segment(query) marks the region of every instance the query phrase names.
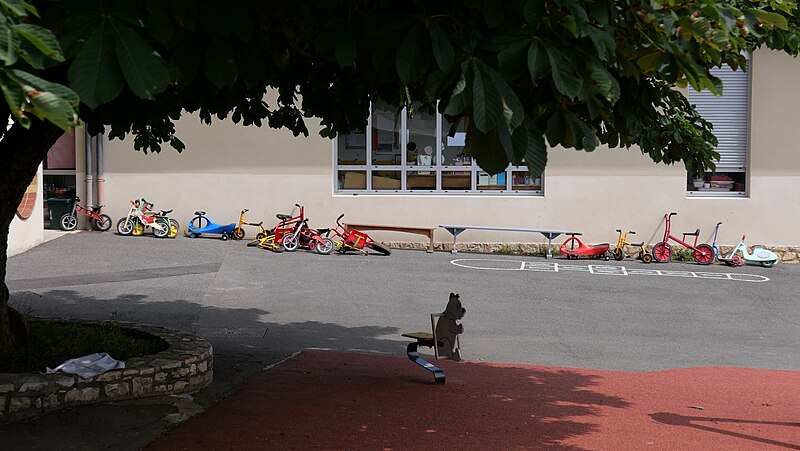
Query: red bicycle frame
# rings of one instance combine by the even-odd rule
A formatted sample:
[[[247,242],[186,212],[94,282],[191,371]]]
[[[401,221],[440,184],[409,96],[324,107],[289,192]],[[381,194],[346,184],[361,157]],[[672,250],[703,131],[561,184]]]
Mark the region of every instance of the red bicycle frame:
[[[671,247],[668,240],[671,240],[680,244],[694,252],[694,259],[697,263],[705,265],[712,264],[714,257],[714,250],[709,244],[697,244],[700,233],[700,228],[693,232],[687,233],[683,233],[683,238],[679,239],[675,236],[671,234],[671,217],[678,214],[675,211],[665,215],[665,231],[663,241],[656,244],[653,248],[653,256],[655,260],[662,263],[667,262],[671,259]],[[694,243],[690,244],[685,241],[687,236],[694,236]]]
[[[299,208],[299,213],[297,216],[278,214],[275,216],[279,219],[279,223],[270,232],[275,235],[274,242],[281,243],[285,235],[291,235],[295,233],[296,228],[300,226],[305,219],[303,206],[295,203],[295,207]]]

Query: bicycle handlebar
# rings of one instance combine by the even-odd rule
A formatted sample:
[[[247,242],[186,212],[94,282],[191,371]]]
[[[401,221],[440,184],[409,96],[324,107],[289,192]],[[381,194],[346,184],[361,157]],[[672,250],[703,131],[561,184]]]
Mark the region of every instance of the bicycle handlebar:
[[[622,229],[616,229],[615,231],[619,233],[623,232],[620,230]]]
[[[337,218],[336,222],[337,220],[337,224],[344,216],[344,214],[342,214]]]
[[[721,221],[716,224],[718,226],[722,224],[724,222]]]
[[[676,212],[673,212],[669,213],[669,215],[670,217],[674,215],[678,215],[677,214]]]

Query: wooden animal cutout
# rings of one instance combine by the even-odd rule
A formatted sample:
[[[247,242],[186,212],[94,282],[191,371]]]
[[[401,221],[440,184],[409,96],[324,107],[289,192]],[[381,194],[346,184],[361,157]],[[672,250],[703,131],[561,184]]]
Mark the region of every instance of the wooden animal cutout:
[[[456,322],[465,316],[466,309],[462,307],[459,295],[454,293],[450,293],[449,300],[445,310],[439,318],[436,324],[435,330],[437,341],[437,349],[439,357],[447,357],[454,360],[461,360],[460,350],[458,346],[457,336],[463,333],[463,325]]]

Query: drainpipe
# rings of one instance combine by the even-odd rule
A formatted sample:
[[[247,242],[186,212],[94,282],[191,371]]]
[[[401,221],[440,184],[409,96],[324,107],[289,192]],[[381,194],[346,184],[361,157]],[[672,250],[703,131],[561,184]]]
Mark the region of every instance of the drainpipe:
[[[97,158],[96,162],[97,178],[97,205],[105,205],[104,184],[105,181],[104,176],[104,166],[103,162],[104,154],[104,134],[100,132],[97,136],[96,148]]]
[[[85,161],[86,169],[86,199],[84,199],[85,205],[89,208],[94,205],[93,202],[93,187],[94,177],[92,143],[92,137],[85,128],[85,151],[86,163]],[[87,228],[91,227],[87,222]]]

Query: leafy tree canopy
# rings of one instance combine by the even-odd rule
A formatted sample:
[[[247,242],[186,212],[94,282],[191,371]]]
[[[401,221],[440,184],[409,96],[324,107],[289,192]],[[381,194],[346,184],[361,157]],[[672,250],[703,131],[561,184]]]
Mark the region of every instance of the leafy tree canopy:
[[[715,139],[709,123],[702,119],[675,86],[722,93],[721,81],[709,74],[709,68],[726,65],[736,69],[746,66],[744,54],[762,45],[796,55],[800,46],[797,5],[795,0],[746,0],[723,2],[708,0],[555,0],[343,1],[269,2],[246,0],[228,2],[180,0],[81,0],[36,2],[38,11],[24,0],[0,0],[0,58],[5,64],[0,73],[0,82],[9,112],[24,126],[30,113],[66,128],[80,115],[94,133],[108,128],[110,138],[134,134],[137,149],[158,151],[164,141],[182,151],[173,123],[183,111],[198,112],[203,121],[227,117],[247,125],[285,127],[297,134],[309,134],[302,117],[319,117],[323,137],[365,127],[370,99],[379,97],[395,106],[444,113],[454,123],[464,119],[468,125],[467,151],[490,173],[524,161],[535,172],[546,165],[546,144],[589,151],[604,143],[612,147],[637,145],[657,163],[682,162],[695,173],[713,168]],[[265,92],[271,88],[278,91],[277,103],[265,104]]]

